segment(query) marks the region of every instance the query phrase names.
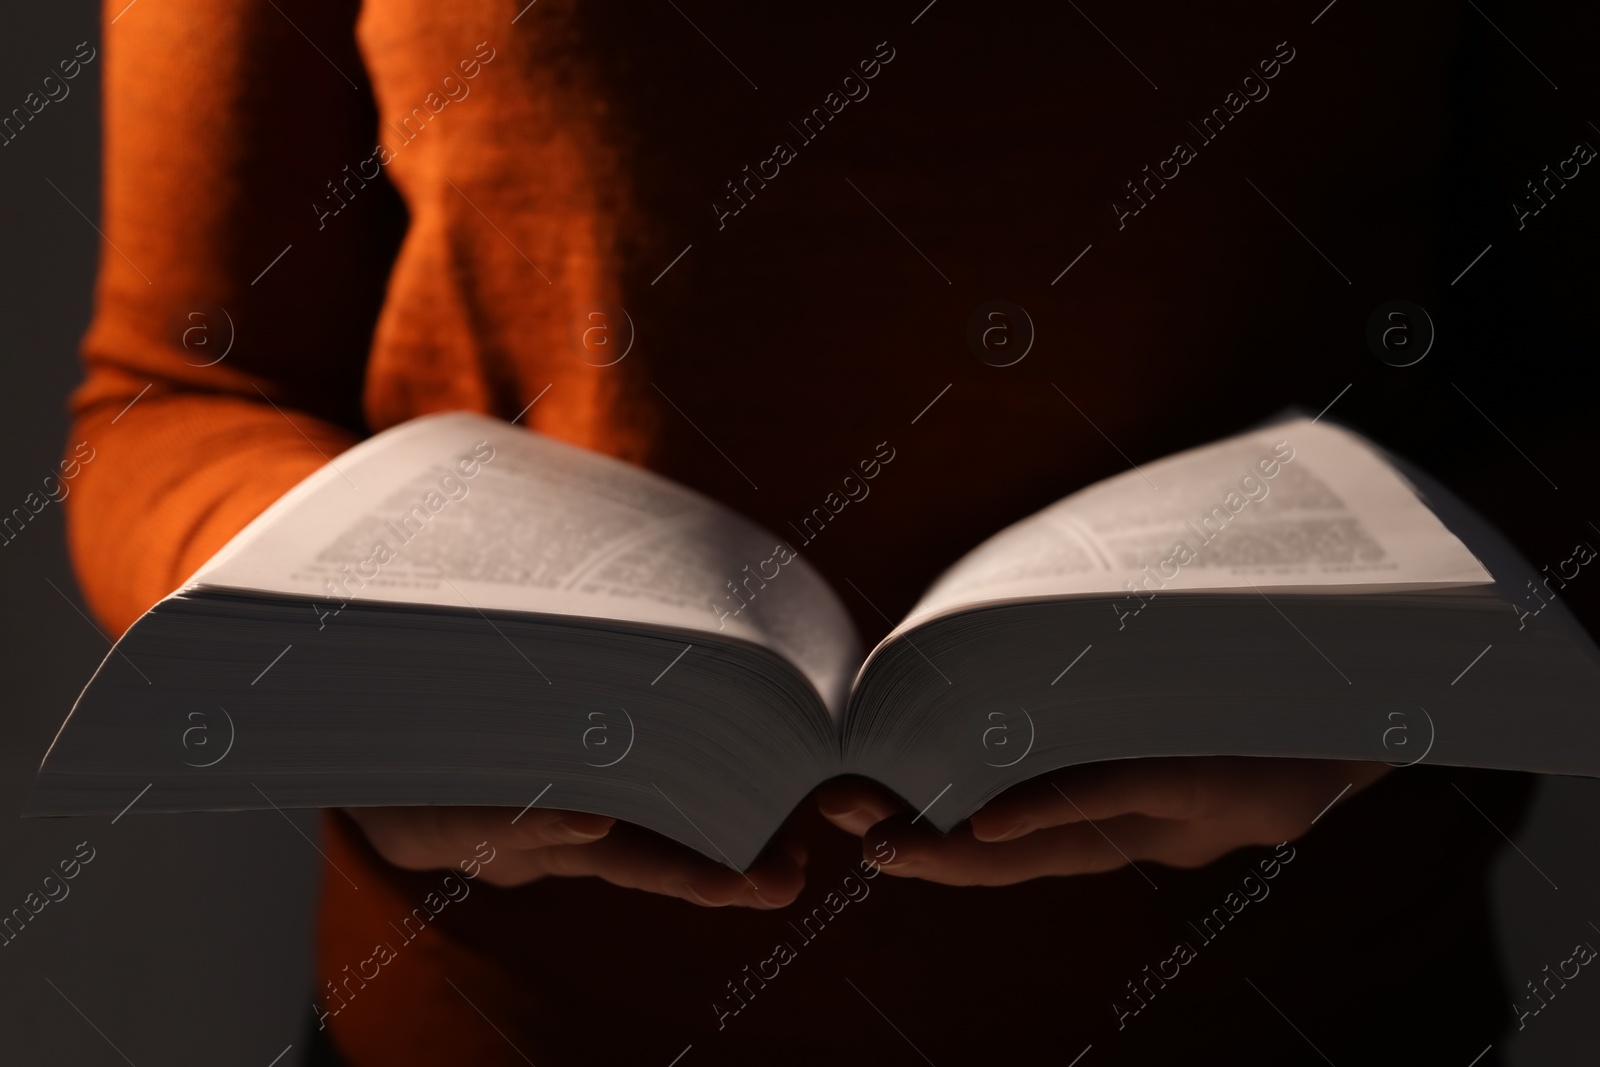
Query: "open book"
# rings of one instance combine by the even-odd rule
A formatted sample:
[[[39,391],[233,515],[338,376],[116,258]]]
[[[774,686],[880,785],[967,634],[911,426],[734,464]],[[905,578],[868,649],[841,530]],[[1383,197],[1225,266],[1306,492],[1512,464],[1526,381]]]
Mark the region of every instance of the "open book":
[[[1003,789],[1043,772],[1091,761],[1162,755],[1265,755],[1441,763],[1578,774],[1600,774],[1600,658],[1558,602],[1537,613],[1521,586],[1540,576],[1458,503],[1351,432],[1299,418],[1139,467],[1082,490],[1000,532],[950,567],[899,625],[865,656],[842,602],[793,546],[673,481],[480,415],[452,413],[411,420],[344,453],[279,500],[120,638],[84,691],[42,763],[28,813],[52,815],[224,809],[422,804],[545,806],[598,812],[645,826],[739,869],[749,866],[789,812],[820,782],[846,772],[876,778],[945,831]]]

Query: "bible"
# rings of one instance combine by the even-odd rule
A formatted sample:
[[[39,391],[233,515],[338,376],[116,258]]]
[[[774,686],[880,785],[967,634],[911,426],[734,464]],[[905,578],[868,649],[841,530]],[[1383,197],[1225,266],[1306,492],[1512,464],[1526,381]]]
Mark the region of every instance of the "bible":
[[[1549,584],[1594,557],[1585,542],[1553,574],[1533,571],[1497,532],[1417,470],[1346,429],[1296,417],[1150,463],[1082,489],[1004,529],[952,564],[883,640],[865,650],[839,597],[793,546],[684,485],[485,416],[451,412],[412,419],[348,450],[278,500],[119,638],[78,699],[43,761],[28,803],[31,816],[205,810],[394,805],[546,806],[595,812],[642,825],[740,870],[749,867],[792,809],[822,781],[847,773],[877,780],[945,831],[1004,789],[1051,770],[1094,761],[1173,755],[1290,756],[1600,774],[1600,655]]]

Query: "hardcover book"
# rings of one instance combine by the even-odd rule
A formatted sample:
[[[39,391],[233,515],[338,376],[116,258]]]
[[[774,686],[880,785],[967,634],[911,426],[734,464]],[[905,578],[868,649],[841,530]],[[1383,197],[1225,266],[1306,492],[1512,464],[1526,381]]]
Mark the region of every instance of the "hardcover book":
[[[1559,603],[1528,599],[1539,577],[1496,532],[1421,474],[1349,431],[1296,418],[1154,462],[1082,489],[1002,530],[952,564],[883,640],[865,650],[839,597],[793,546],[698,493],[655,474],[483,416],[453,412],[419,418],[372,437],[313,474],[269,508],[117,640],[58,733],[33,786],[29,815],[167,811],[429,804],[544,806],[593,811],[642,825],[738,868],[748,868],[791,810],[820,782],[845,773],[876,779],[945,831],[1010,785],[1068,765],[1137,757],[1223,754],[1420,762],[1576,774],[1600,774],[1600,655]]]

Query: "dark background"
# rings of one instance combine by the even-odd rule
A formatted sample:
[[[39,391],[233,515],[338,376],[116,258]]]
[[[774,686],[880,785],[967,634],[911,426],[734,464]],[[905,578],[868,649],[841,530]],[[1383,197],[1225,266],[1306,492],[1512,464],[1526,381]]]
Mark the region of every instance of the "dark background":
[[[19,819],[32,775],[74,699],[108,649],[107,640],[85,616],[65,551],[61,506],[53,502],[0,551],[0,678],[0,907],[8,913],[85,840],[96,851],[62,901],[47,905],[0,954],[0,1063],[121,1065],[124,1055],[135,1064],[268,1064],[292,1042],[296,1047],[277,1067],[297,1063],[310,1010],[312,923],[320,858],[304,837],[275,812],[108,819]],[[102,48],[61,101],[49,104],[0,155],[0,307],[7,388],[0,390],[0,495],[7,513],[54,471],[67,443],[66,396],[81,376],[74,351],[91,315],[93,274],[103,241],[75,208],[98,222]],[[91,3],[11,6],[0,31],[0,96],[7,114],[85,39],[100,49],[99,10]],[[299,828],[316,838],[314,814],[290,813]]]
[[[1568,557],[1575,540],[1600,539],[1596,528],[1591,326],[1597,277],[1593,261],[1600,183],[1588,167],[1520,232],[1510,206],[1525,181],[1569,154],[1577,139],[1599,144],[1590,48],[1596,37],[1569,12],[1500,3],[1466,14],[1450,91],[1459,113],[1436,189],[1397,191],[1397,198],[1435,214],[1438,256],[1430,311],[1441,335],[1427,361],[1400,371],[1365,351],[1365,305],[1328,326],[1349,333],[1349,357],[1325,396],[1283,396],[1314,411],[1350,382],[1334,413],[1417,458],[1505,527],[1536,566]],[[50,905],[0,952],[0,1058],[35,1063],[249,1063],[296,1063],[309,1010],[311,928],[318,859],[315,817],[264,812],[203,816],[142,816],[135,812],[120,820],[0,820],[0,913],[18,905],[83,840],[96,851],[64,901]],[[104,245],[90,221],[98,218],[99,93],[103,54],[0,153],[0,308],[8,386],[0,395],[0,509],[9,512],[52,471],[67,442],[65,396],[80,376],[74,350],[90,316],[94,264]],[[0,552],[0,660],[5,667],[0,730],[0,812],[20,812],[31,776],[73,699],[109,646],[82,610],[64,550],[61,505],[53,503]],[[1600,940],[1600,868],[1593,837],[1600,820],[1600,782],[1550,778],[1495,868],[1494,883],[1504,974],[1513,989],[1570,954],[1575,939]],[[100,45],[97,8],[74,2],[10,12],[0,44],[0,113],[9,113],[80,40]],[[1580,978],[1505,1047],[1513,1064],[1569,1064],[1594,1045],[1600,978]],[[1575,580],[1567,602],[1593,630],[1600,619],[1600,579]],[[1441,1034],[1438,1062],[1467,1064],[1476,1053]],[[1455,286],[1449,283],[1487,244],[1493,246]]]

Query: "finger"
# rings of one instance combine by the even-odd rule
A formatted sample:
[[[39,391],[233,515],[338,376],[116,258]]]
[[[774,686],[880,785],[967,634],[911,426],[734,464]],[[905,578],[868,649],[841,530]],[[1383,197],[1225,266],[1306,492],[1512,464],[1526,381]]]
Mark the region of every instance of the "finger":
[[[778,908],[794,901],[804,883],[803,869],[785,849],[771,849],[749,872],[741,873],[711,861],[671,841],[630,826],[622,826],[602,840],[586,845],[555,846],[529,853],[546,873],[568,877],[595,876],[620,886],[671,896],[709,907],[735,905],[762,908]]]
[[[747,872],[738,872],[655,836],[629,833],[626,838],[593,846],[565,846],[548,852],[546,857],[557,874],[586,872],[621,886],[672,896],[706,907],[739,906],[769,909],[791,904],[804,884],[803,869],[787,851],[779,850],[765,857]]]
[[[483,864],[478,868],[478,880],[501,889],[524,885],[536,881],[549,875],[549,863],[542,857],[549,849],[533,849],[525,850],[499,849],[491,862]],[[558,847],[583,847],[579,846],[553,846]]]
[[[399,806],[347,809],[377,851],[394,866],[415,870],[454,866],[462,859],[471,857],[477,844],[486,841],[501,849],[522,850],[560,844],[572,845],[594,841],[608,833],[615,820],[605,816],[557,809],[530,809],[514,818],[505,807]]]
[[[1297,838],[1337,799],[1346,799],[1390,770],[1380,762],[1230,756],[1226,757],[1151,758],[1100,765],[1076,781],[1054,780],[1051,785],[1072,812],[1058,821],[1042,817],[1033,827],[1102,820],[1133,814],[1212,826],[1226,835],[1236,835],[1238,844],[1272,844]],[[1025,816],[1022,831],[991,840],[1010,840],[1030,830]],[[1047,816],[1048,809],[1040,808],[1036,816]]]
[[[882,821],[906,810],[906,806],[878,785],[858,779],[839,779],[825,783],[816,792],[816,800],[819,811],[829,822],[848,833],[860,836]]]
[[[1215,799],[1209,792],[1214,783],[1204,760],[1179,757],[1162,757],[1091,765],[1027,782],[995,798],[971,817],[972,832],[978,840],[996,842],[1013,840],[1042,828],[1103,820],[1136,813],[1158,818],[1188,820],[1203,816]]]
[[[597,840],[607,835],[615,823],[615,818],[593,813],[551,808],[527,808],[512,816],[507,808],[453,809],[475,814],[467,820],[470,827],[485,826],[485,832],[505,837],[507,847],[526,849],[561,844],[582,844]]]
[[[862,848],[863,862],[893,873],[915,877],[916,872],[907,868],[911,859],[923,856],[931,849],[936,849],[945,837],[927,823],[920,823],[908,813],[900,813],[876,824],[862,835]]]
[[[1132,815],[1097,824],[1080,823],[1042,829],[1015,841],[981,842],[963,827],[936,841],[887,836],[896,859],[883,867],[887,873],[955,886],[1003,886],[1041,877],[1099,873],[1149,861],[1184,867],[1201,865],[1242,844],[1195,833],[1191,824]]]

